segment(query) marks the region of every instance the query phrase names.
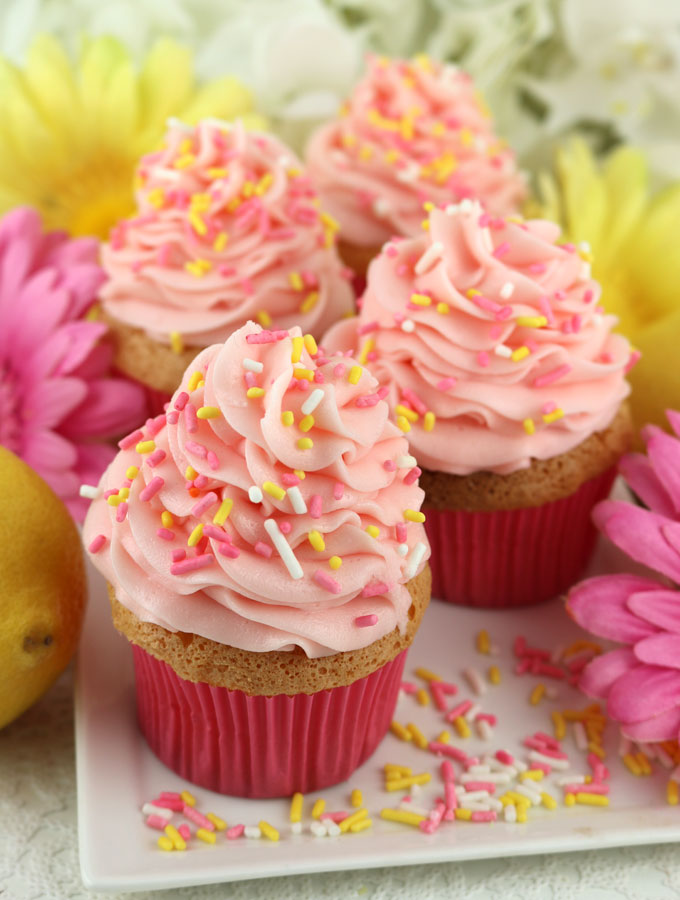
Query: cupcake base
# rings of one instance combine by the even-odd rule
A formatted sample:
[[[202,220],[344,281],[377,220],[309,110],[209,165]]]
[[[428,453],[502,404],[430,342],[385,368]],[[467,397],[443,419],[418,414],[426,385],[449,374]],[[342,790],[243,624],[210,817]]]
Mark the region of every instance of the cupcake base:
[[[355,683],[310,694],[251,696],[241,691],[184,680],[166,663],[133,645],[139,725],[151,749],[165,765],[191,783],[221,793],[252,798],[286,797],[297,791],[308,793],[343,781],[374,752],[390,725],[399,690],[407,651],[402,651],[393,660]]]

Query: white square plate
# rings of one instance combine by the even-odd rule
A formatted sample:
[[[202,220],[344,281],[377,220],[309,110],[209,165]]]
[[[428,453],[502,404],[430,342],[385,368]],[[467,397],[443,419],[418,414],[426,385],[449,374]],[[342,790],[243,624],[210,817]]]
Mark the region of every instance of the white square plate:
[[[602,808],[560,806],[554,811],[535,807],[525,825],[446,823],[430,837],[410,827],[380,819],[380,808],[396,807],[402,795],[383,791],[381,767],[389,761],[412,766],[415,772],[431,771],[432,779],[417,800],[427,808],[441,792],[438,758],[388,734],[374,755],[346,783],[305,798],[304,823],[309,824],[312,801],[322,794],[329,810],[348,810],[350,789],[359,787],[373,820],[372,828],[359,834],[314,838],[309,832],[296,836],[289,833],[287,800],[250,801],[193,789],[200,809],[217,813],[230,824],[255,824],[263,818],[281,830],[281,840],[225,840],[223,833],[212,847],[194,839],[186,852],[161,852],[155,844],[159,833],[144,826],[140,806],[164,790],[191,788],[156,760],[136,728],[131,651],[126,643],[112,628],[104,582],[91,570],[91,597],[77,666],[76,731],[79,837],[82,877],[88,888],[123,891],[177,887],[290,874],[485,858],[676,841],[680,839],[680,816],[665,801],[666,774],[662,769],[647,777],[631,777],[618,758],[616,729],[610,724],[605,734],[611,773],[611,806]],[[513,675],[512,641],[520,632],[533,644],[550,649],[583,635],[557,602],[515,611],[483,613],[433,601],[407,660],[405,678],[412,679],[415,667],[424,665],[459,685],[457,700],[471,696],[460,670],[470,665],[483,672],[494,661],[500,666],[504,680],[478,700],[485,711],[498,714],[498,724],[491,741],[453,739],[470,754],[504,748],[519,754],[523,737],[539,729],[552,733],[549,711],[588,703],[577,691],[558,681],[560,698],[530,706],[527,699],[537,677]],[[403,723],[414,722],[432,740],[446,725],[434,706],[420,706],[413,696],[402,696],[394,717]],[[621,570],[623,561],[610,546],[600,545],[590,573]],[[474,636],[483,624],[502,651],[495,660],[476,654]],[[577,750],[570,734],[564,742],[574,772],[588,772],[584,753]],[[553,784],[558,772],[544,782],[557,798],[563,792]]]

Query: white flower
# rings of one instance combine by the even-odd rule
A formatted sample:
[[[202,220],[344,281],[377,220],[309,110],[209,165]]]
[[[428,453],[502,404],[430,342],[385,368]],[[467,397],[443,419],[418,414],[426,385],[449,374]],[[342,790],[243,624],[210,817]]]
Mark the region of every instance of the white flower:
[[[356,33],[361,34],[372,50],[393,57],[410,57],[424,50],[428,34],[436,23],[436,17],[430,7],[428,0],[327,0],[328,5],[344,16],[345,20],[353,25]]]

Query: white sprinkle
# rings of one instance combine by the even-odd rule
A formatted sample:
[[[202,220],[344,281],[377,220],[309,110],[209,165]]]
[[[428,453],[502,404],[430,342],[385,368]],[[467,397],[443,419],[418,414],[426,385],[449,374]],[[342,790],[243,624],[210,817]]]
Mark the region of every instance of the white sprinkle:
[[[248,358],[243,358],[242,365],[245,370],[259,373],[263,371],[263,363],[259,361]]]
[[[415,324],[412,320],[408,319],[404,319],[401,324],[401,330],[407,333],[412,333],[415,329]]]
[[[578,243],[578,249],[586,253],[591,253],[591,246],[588,241],[584,240]]]
[[[504,820],[507,822],[514,823],[517,819],[517,814],[515,805],[509,802],[504,808]]]
[[[529,759],[532,761],[541,762],[551,766],[553,768],[559,770],[566,770],[569,766],[569,760],[545,755],[535,750],[531,750],[529,753]]]
[[[291,160],[290,156],[286,155],[280,155],[277,160],[278,163],[281,167],[286,168],[290,166]]]
[[[460,213],[460,208],[458,204],[448,204],[445,208],[445,213],[450,216],[454,216]]]
[[[308,415],[313,412],[324,398],[324,392],[321,388],[317,388],[312,392],[301,406],[301,410],[304,415]]]
[[[486,685],[481,675],[476,669],[470,667],[463,670],[462,674],[468,683],[471,689],[476,695],[480,696],[486,693]]]
[[[90,485],[86,484],[81,484],[79,490],[79,495],[82,497],[93,500],[99,497],[101,492],[99,486]]]
[[[401,557],[405,557],[407,555],[408,551],[408,544],[404,543],[397,545],[397,552]]]
[[[494,811],[501,812],[503,808],[503,804],[493,796],[490,796],[486,802],[489,807]]]
[[[159,807],[147,802],[142,807],[142,813],[145,815],[157,815],[169,821],[173,815],[173,810],[162,807]]]
[[[500,297],[505,300],[509,299],[513,294],[515,289],[515,285],[511,282],[505,282],[502,286],[499,292]]]
[[[511,780],[510,774],[503,772],[490,772],[492,773],[485,774],[482,780],[496,784],[508,784]],[[463,784],[473,781],[479,781],[481,776],[472,774],[466,772],[459,776],[459,781]]]
[[[490,231],[487,227],[483,227],[480,231],[481,238],[485,248],[489,253],[493,253],[494,247]]]
[[[571,784],[585,784],[587,775],[581,774],[575,774],[569,775],[570,774],[558,778],[555,782],[557,786],[565,786]]]
[[[481,213],[481,207],[478,201],[473,200],[469,198],[463,198],[459,204],[460,212],[464,214],[468,214],[472,212],[477,212]]]
[[[414,577],[427,551],[427,546],[422,542],[418,542],[415,546],[409,558],[406,573],[407,577],[410,578]]]
[[[600,313],[595,313],[592,318],[593,324],[597,327],[601,326],[603,321],[603,317]]]
[[[513,766],[520,772],[526,772],[529,767],[526,763],[515,756],[513,756],[514,761]]]
[[[271,538],[273,542],[292,578],[297,580],[302,578],[304,574],[302,568],[295,556],[286,539],[279,529],[277,522],[272,519],[266,519],[264,522],[265,529]]]
[[[411,786],[410,791],[411,795],[415,797],[416,796],[420,795],[422,792],[422,788],[419,784],[415,784]]]
[[[328,837],[334,837],[339,835],[342,833],[340,828],[338,824],[333,821],[329,819],[325,823]]]
[[[533,806],[537,806],[541,804],[541,798],[540,793],[534,789],[530,788],[526,782],[516,785],[514,788],[515,791],[531,800]]]
[[[490,795],[487,790],[474,790],[476,791],[465,792],[458,796],[460,804],[463,808],[469,807],[481,801],[486,801]]]
[[[483,740],[490,740],[492,736],[492,729],[488,721],[484,719],[476,720],[476,728],[478,736]]]
[[[512,357],[512,350],[508,346],[503,344],[499,344],[494,348],[494,352],[497,356],[508,359]]]
[[[251,502],[256,503],[261,503],[263,499],[263,495],[261,490],[258,486],[252,485],[248,490],[248,495]]]
[[[381,218],[386,216],[390,213],[391,209],[391,205],[385,198],[379,197],[374,201],[373,206],[373,210],[376,216],[381,217]]]
[[[466,772],[470,774],[479,774],[477,775],[487,774],[491,772],[491,767],[487,764],[477,764],[471,766],[467,768]]]
[[[412,182],[418,179],[420,175],[420,166],[415,163],[411,163],[404,168],[397,171],[396,176],[397,180],[404,183]]]
[[[287,494],[291,502],[294,512],[298,514],[303,514],[307,513],[307,506],[298,486],[292,486],[287,489]]]
[[[290,830],[293,835],[298,835],[302,833],[302,822],[296,822],[290,824]]]
[[[256,826],[245,826],[244,833],[245,837],[251,839],[257,839],[261,838],[261,831],[259,826],[255,825]]]
[[[222,119],[215,117],[207,117],[201,120],[201,125],[208,125],[215,128],[225,131],[232,131],[232,123],[226,121]]]
[[[591,264],[584,261],[581,267],[580,276],[581,280],[590,280],[591,276]]]
[[[502,763],[494,757],[486,755],[482,759],[489,764],[493,772],[499,772],[504,773],[514,778],[518,773],[518,769],[513,766],[510,766]]]
[[[416,275],[420,275],[424,273],[442,258],[444,248],[442,243],[437,241],[431,244],[428,248],[422,255],[414,267],[414,271]]]
[[[469,721],[473,721],[478,713],[482,711],[481,707],[477,704],[473,704],[464,714],[464,718]]]
[[[418,815],[422,815],[428,818],[430,811],[429,809],[421,808],[413,805],[412,800],[404,798],[399,804],[399,808],[406,811],[412,812]]]
[[[411,455],[407,454],[398,456],[395,461],[398,468],[404,468],[411,469],[417,465],[417,461],[415,457]]]
[[[315,821],[310,824],[309,828],[313,836],[317,837],[325,837],[327,834],[326,827],[325,823]]]

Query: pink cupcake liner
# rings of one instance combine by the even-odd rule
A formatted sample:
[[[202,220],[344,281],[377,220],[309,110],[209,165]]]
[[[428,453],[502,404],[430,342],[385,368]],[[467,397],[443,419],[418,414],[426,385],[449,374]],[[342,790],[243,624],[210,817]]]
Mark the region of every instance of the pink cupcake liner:
[[[584,483],[571,495],[538,507],[488,512],[427,509],[425,526],[431,546],[432,596],[449,602],[467,606],[503,608],[536,604],[560,594],[577,581],[591,557],[598,534],[590,518],[593,506],[609,495],[617,469],[611,468],[599,476]]]
[[[189,782],[220,793],[253,798],[285,797],[297,791],[308,793],[343,781],[374,752],[390,725],[398,696],[407,650],[370,675],[350,685],[306,695],[251,696],[241,691],[187,681],[178,676],[171,667],[133,644],[138,723],[151,749],[165,765]]]

